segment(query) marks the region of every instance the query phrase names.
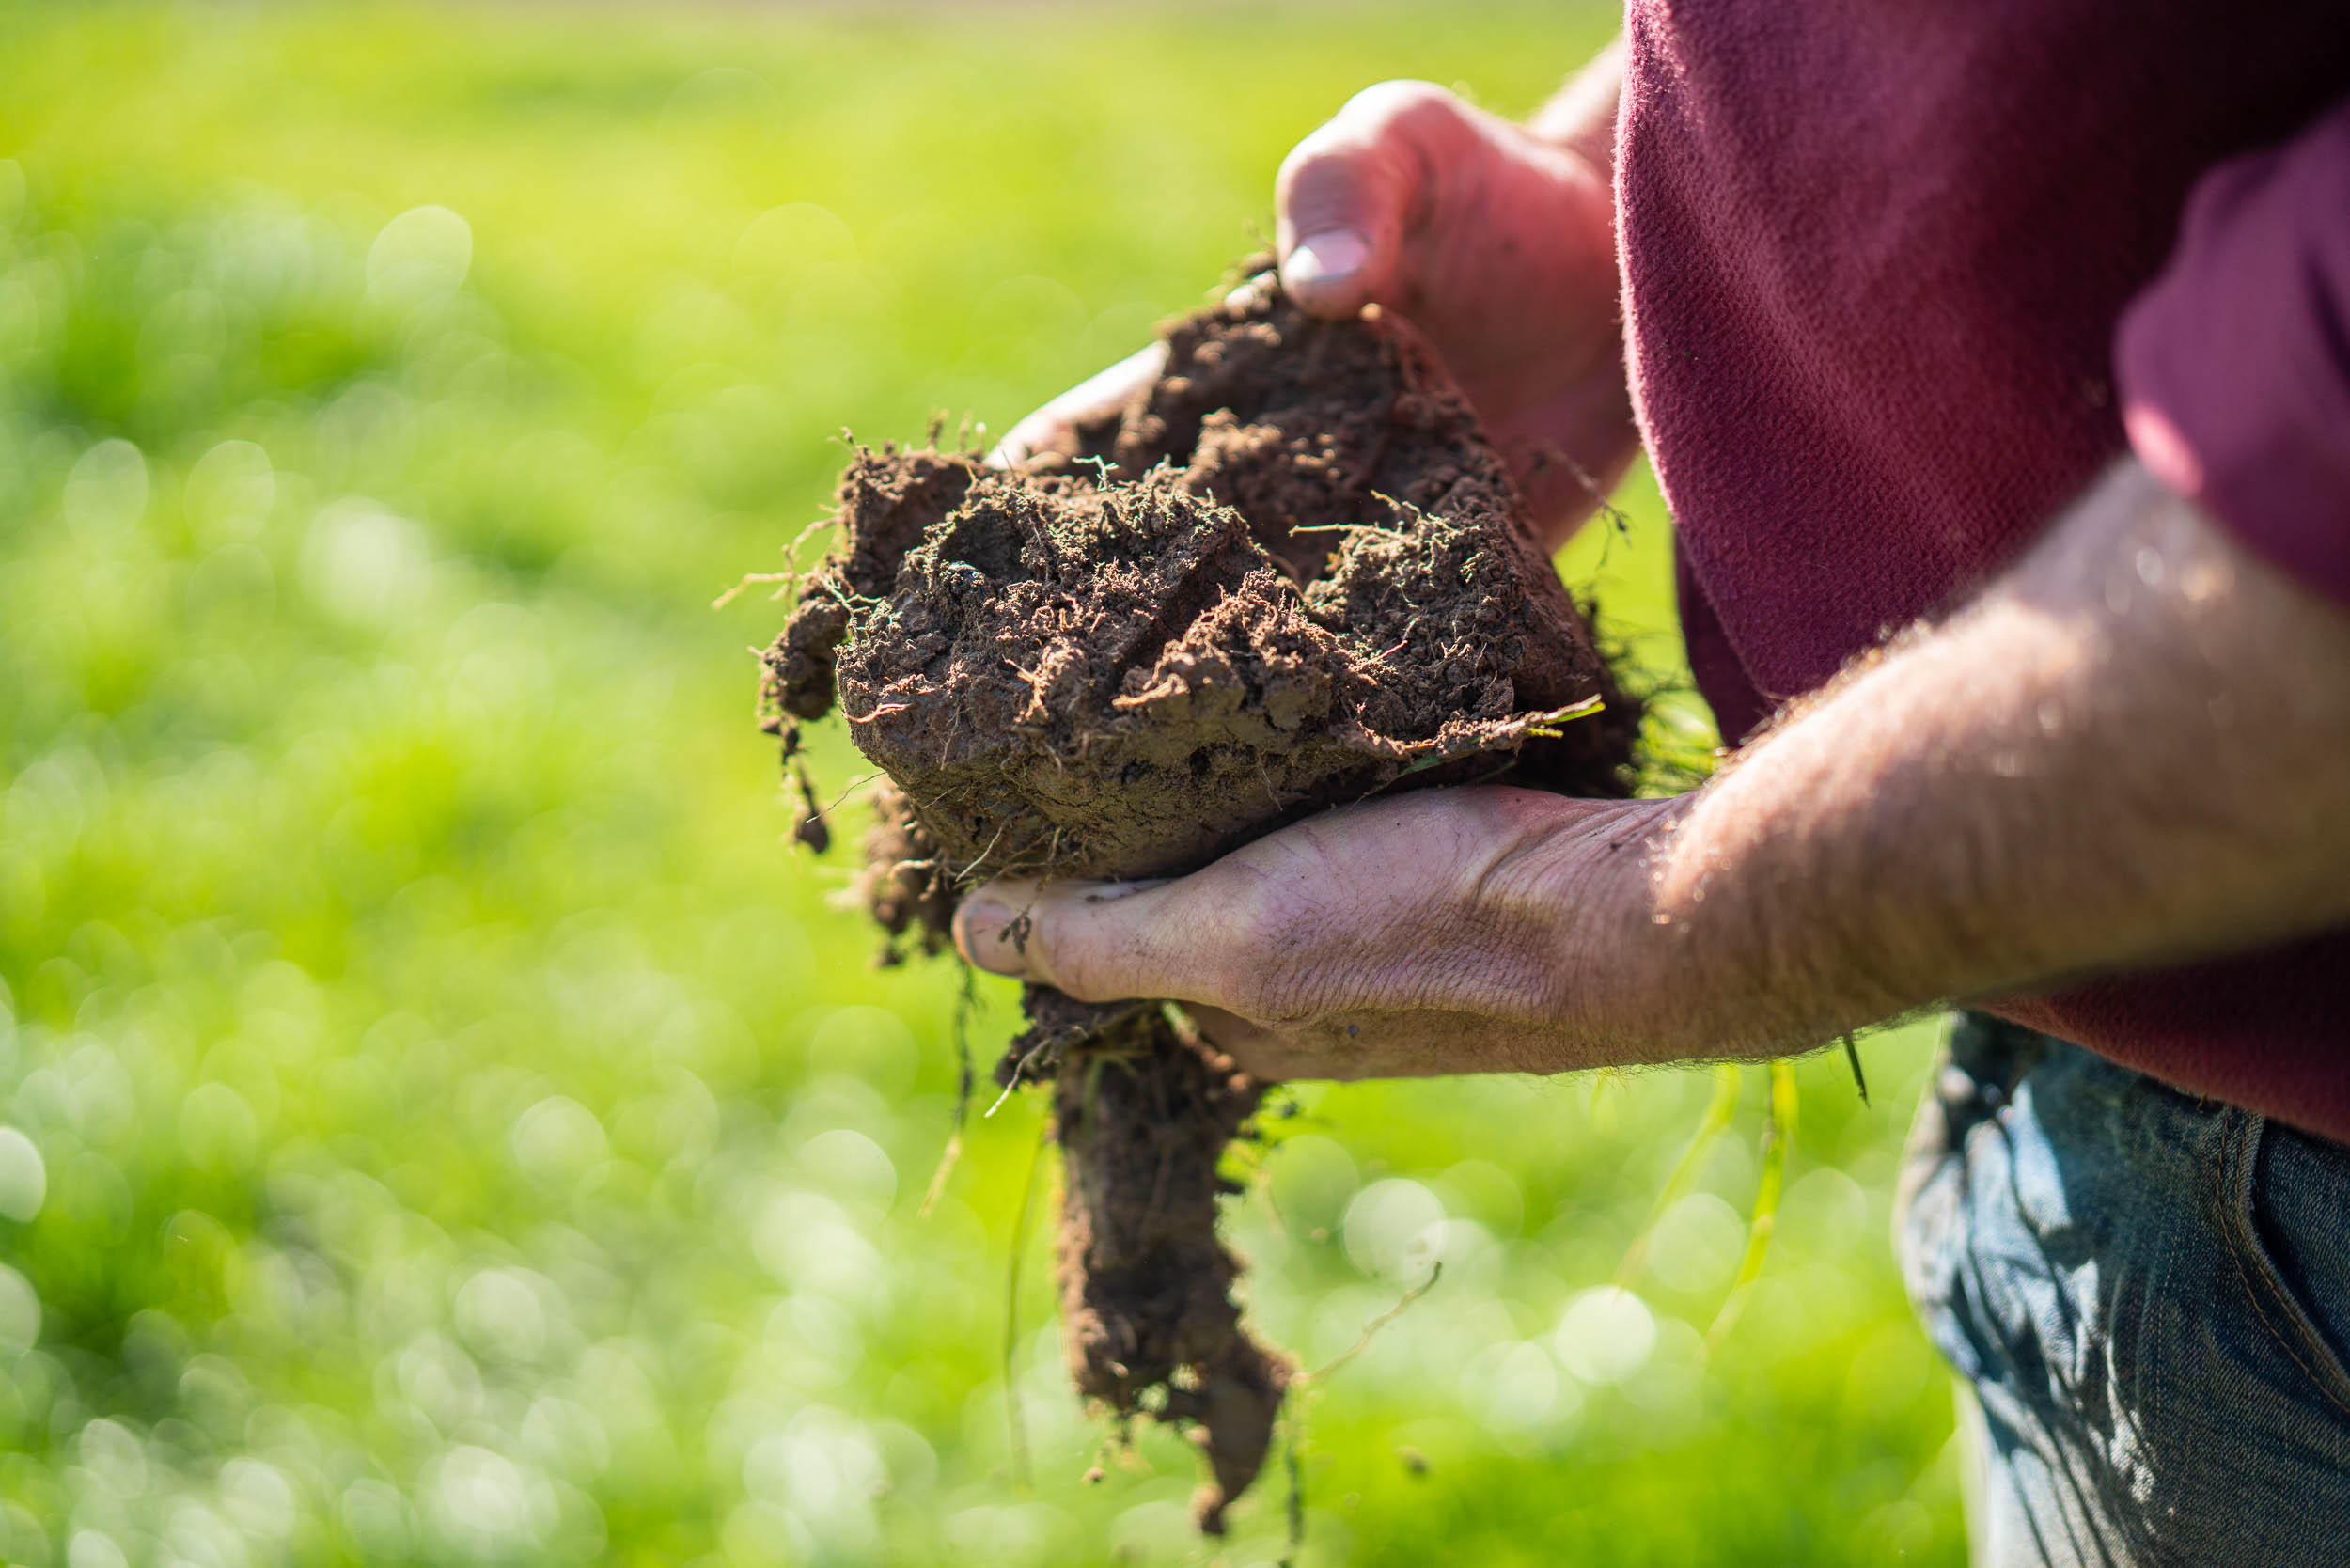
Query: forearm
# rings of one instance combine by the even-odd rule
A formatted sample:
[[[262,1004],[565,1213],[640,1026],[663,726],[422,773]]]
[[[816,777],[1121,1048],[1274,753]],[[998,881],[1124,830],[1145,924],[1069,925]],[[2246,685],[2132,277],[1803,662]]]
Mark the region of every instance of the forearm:
[[[2350,919],[2350,618],[2251,557],[2133,465],[2119,469],[1971,608],[1838,681],[1675,809],[1612,874],[1630,884],[1588,902],[1617,912],[1560,1007],[1648,1057],[1762,1051],[1806,1043],[1933,1002],[2029,988],[2063,978],[2246,948]],[[1658,1026],[1644,1042],[1630,1022],[1647,1016]]]
[[[1538,139],[1572,150],[1588,162],[1606,178],[1612,178],[1616,126],[1623,80],[1624,44],[1621,35],[1601,51],[1527,119],[1527,130]]]
[[[1614,153],[1624,66],[1624,41],[1620,35],[1582,68],[1526,120],[1525,130],[1536,141],[1560,149],[1587,167],[1600,187],[1606,245],[1603,293],[1606,300],[1606,320],[1621,327],[1612,298],[1620,286],[1615,259]],[[1579,460],[1585,471],[1574,479],[1581,490],[1611,489],[1639,451],[1640,434],[1632,417],[1620,330],[1611,335],[1606,355],[1607,373],[1586,384],[1594,390],[1604,388],[1602,408],[1580,413],[1572,422],[1585,429],[1608,432],[1605,440],[1586,442]],[[1563,544],[1572,528],[1551,528],[1544,540],[1554,550]],[[1578,523],[1589,508],[1577,508],[1574,515]]]

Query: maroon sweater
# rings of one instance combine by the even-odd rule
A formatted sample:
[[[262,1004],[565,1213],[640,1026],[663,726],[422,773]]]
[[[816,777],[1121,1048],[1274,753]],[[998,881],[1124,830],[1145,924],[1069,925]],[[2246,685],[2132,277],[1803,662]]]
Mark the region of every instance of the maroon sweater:
[[[1629,0],[1629,70],[1618,150],[1619,196],[1634,388],[1650,450],[1677,524],[1683,612],[1692,666],[1729,738],[1745,734],[1783,699],[1815,688],[1889,630],[1950,607],[2012,561],[2134,437],[2147,463],[2280,567],[2350,605],[2350,20],[2337,3],[2246,7],[2208,0]],[[2236,959],[2107,980],[1996,1010],[2177,1085],[2350,1142],[2350,930]]]

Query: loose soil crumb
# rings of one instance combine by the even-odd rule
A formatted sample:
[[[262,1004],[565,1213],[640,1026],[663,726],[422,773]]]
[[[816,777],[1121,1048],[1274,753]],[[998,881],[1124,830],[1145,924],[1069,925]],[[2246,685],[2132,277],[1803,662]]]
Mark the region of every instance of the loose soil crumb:
[[[885,780],[878,781],[870,799],[873,820],[865,843],[865,864],[850,895],[853,905],[868,912],[889,938],[883,954],[885,964],[899,962],[901,938],[913,939],[926,955],[943,949],[956,901],[955,879],[943,871],[939,850],[903,793]],[[795,827],[795,834],[805,841],[807,837],[805,827]]]
[[[1636,719],[1533,535],[1504,467],[1422,338],[1391,316],[1331,324],[1303,316],[1263,277],[1167,330],[1167,368],[1123,409],[1012,471],[935,449],[857,449],[838,492],[842,546],[814,573],[765,663],[763,696],[790,761],[796,727],[840,706],[856,745],[888,776],[861,893],[885,931],[937,945],[961,889],[995,875],[1112,878],[1182,874],[1299,817],[1398,787],[1493,779],[1584,795],[1622,795]],[[1060,1238],[1065,1334],[1078,1388],[1122,1415],[1143,1409],[1196,1430],[1214,1476],[1198,1501],[1209,1530],[1262,1464],[1289,1368],[1243,1332],[1228,1291],[1239,1265],[1214,1238],[1215,1161],[1255,1107],[1261,1089],[1158,1006],[1094,1007],[1030,987],[1029,1027],[1006,1053],[999,1082],[1051,1079],[1067,1174]]]

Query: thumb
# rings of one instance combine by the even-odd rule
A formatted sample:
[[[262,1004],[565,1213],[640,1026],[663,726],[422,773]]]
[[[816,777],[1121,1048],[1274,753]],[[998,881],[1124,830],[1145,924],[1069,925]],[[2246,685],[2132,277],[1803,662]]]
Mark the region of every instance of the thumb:
[[[1081,1000],[1099,1001],[1170,994],[1160,944],[1152,938],[1164,900],[1165,880],[1120,882],[1064,881],[1045,883],[1003,878],[981,886],[958,907],[952,923],[956,947],[978,968],[1049,985]]]
[[[1447,90],[1425,82],[1393,81],[1364,89],[1291,151],[1276,178],[1277,249],[1283,290],[1308,312],[1327,318],[1347,318],[1371,302],[1407,307],[1402,260],[1410,229],[1425,219],[1430,185],[1459,146],[1475,138],[1468,107]]]

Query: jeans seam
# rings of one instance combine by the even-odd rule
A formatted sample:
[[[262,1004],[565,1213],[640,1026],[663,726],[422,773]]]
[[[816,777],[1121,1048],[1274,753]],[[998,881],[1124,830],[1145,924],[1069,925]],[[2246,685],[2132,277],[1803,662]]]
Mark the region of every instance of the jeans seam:
[[[2209,1168],[2217,1208],[2217,1225],[2255,1312],[2271,1338],[2324,1398],[2346,1418],[2350,1415],[2350,1379],[2333,1351],[2317,1341],[2303,1310],[2294,1302],[2251,1232],[2250,1189],[2257,1168],[2257,1151],[2265,1118],[2232,1109],[2222,1135],[2221,1157],[2217,1169]],[[2271,1317],[2271,1306],[2286,1318],[2283,1327]]]

